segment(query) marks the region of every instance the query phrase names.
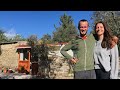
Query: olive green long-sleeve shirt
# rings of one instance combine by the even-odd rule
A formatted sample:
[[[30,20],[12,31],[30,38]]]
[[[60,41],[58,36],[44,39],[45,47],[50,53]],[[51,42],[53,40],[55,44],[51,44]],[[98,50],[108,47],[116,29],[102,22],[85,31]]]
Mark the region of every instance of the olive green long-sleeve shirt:
[[[91,35],[88,35],[86,40],[81,39],[77,39],[72,42],[71,42],[67,44],[62,48],[60,52],[61,52],[61,53],[65,58],[69,59],[69,60],[73,58],[73,57],[68,54],[67,51],[71,49],[73,52],[74,57],[78,58],[78,60],[74,67],[74,71],[79,71],[90,70],[94,69],[94,64],[93,55],[93,51],[95,43],[95,40],[93,34],[89,34]]]

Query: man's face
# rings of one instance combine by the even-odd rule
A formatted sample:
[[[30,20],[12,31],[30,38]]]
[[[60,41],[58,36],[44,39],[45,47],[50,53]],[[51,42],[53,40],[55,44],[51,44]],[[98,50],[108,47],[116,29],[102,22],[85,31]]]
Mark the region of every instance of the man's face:
[[[80,29],[80,34],[85,35],[87,34],[88,28],[88,22],[86,21],[83,22],[82,20],[80,23],[80,27],[79,31]]]

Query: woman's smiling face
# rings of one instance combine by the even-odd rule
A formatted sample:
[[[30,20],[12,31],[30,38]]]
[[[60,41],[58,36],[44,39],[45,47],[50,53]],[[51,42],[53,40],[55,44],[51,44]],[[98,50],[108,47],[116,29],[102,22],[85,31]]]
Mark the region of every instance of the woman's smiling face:
[[[96,30],[95,30],[97,35],[99,36],[103,35],[105,30],[103,24],[102,23],[98,23],[96,26]]]

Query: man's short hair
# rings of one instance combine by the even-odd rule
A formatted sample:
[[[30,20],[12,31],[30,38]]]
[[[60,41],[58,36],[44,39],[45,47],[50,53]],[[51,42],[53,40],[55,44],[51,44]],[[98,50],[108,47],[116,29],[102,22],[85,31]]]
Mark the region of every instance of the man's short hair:
[[[78,29],[80,29],[80,22],[89,22],[85,19],[81,19],[78,24]],[[88,24],[88,26],[89,26],[89,25]]]

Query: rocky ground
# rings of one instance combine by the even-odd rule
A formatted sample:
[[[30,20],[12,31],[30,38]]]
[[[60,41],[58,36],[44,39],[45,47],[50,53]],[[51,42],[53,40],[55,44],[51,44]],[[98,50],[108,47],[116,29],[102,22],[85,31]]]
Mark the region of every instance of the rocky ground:
[[[7,74],[1,73],[0,76],[1,79],[31,79],[33,77],[30,75],[28,75],[20,73],[15,73]]]

